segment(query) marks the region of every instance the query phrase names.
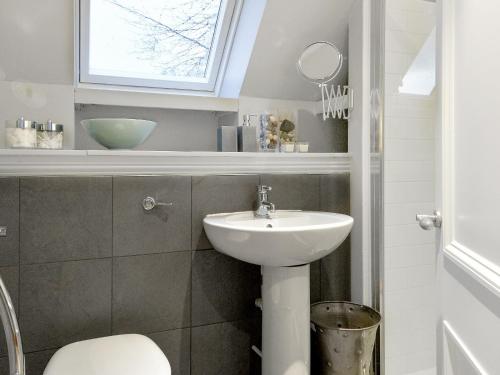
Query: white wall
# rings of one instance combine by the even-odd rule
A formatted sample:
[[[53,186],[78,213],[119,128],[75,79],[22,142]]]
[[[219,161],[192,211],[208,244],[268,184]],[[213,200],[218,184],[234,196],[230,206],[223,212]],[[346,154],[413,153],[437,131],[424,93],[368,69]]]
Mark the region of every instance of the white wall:
[[[0,80],[30,82],[50,84],[73,84],[73,0],[43,0],[39,1],[21,0],[1,0],[0,23]]]
[[[74,22],[74,0],[44,0],[35,2],[26,0],[3,0],[0,15],[0,118],[0,148],[4,146],[3,131],[5,120],[14,120],[22,114],[26,118],[41,121],[49,119],[65,125],[65,148],[74,148],[74,134],[85,138],[78,142],[79,148],[86,144],[95,148],[99,147],[83,136],[78,120],[75,124],[73,79],[74,71],[74,48],[73,44]],[[337,127],[325,124],[317,117],[303,111],[304,107],[311,107],[313,101],[318,99],[319,93],[317,86],[304,81],[295,70],[297,56],[306,44],[319,39],[327,39],[336,42],[344,50],[347,33],[347,14],[351,1],[315,0],[308,5],[309,11],[305,14],[301,3],[274,0],[268,2],[253,51],[243,90],[246,96],[284,99],[304,98],[307,103],[294,101],[289,102],[283,101],[277,106],[269,107],[266,100],[257,100],[248,108],[248,100],[242,99],[240,113],[257,112],[278,108],[292,108],[298,115],[303,139],[311,142],[311,149],[320,152],[330,152],[338,149],[340,133]],[[210,142],[199,141],[183,143],[192,140],[189,134],[198,134],[204,139],[210,139],[207,132],[213,131],[213,114],[208,111],[192,114],[185,112],[165,110],[162,130],[179,136],[175,149],[207,149],[213,146]],[[155,109],[148,110],[138,109],[136,113],[125,107],[120,113],[116,108],[111,111],[116,114],[125,113],[132,117],[155,117],[159,112]],[[171,149],[167,141],[160,149]],[[95,116],[106,114],[101,110],[96,110]],[[263,7],[264,2],[259,0],[259,6]],[[172,126],[166,131],[169,121]],[[91,115],[91,107],[86,113]],[[196,117],[198,124],[192,123]],[[145,148],[158,146],[151,144]],[[184,129],[181,124],[188,124]]]
[[[73,131],[74,125],[73,102],[73,0],[46,0],[42,1],[16,0],[2,0],[0,17],[0,148],[4,146],[3,132],[5,120],[15,120],[19,115],[23,115],[28,119],[42,121],[50,119],[66,126],[65,148],[73,148]]]
[[[80,124],[81,120],[89,118],[115,117],[120,118],[142,118],[157,122],[157,126],[151,136],[136,149],[145,150],[195,151],[216,151],[216,131],[219,121],[217,113],[208,111],[196,111],[172,109],[145,108],[89,105],[78,106],[75,112],[76,124],[76,149],[106,149],[90,137]]]
[[[257,37],[241,93],[244,96],[301,100],[320,100],[320,93],[316,85],[307,82],[297,73],[296,66],[297,60],[305,46],[319,40],[326,40],[335,43],[340,49],[344,56],[348,56],[347,39],[348,30],[347,28],[349,13],[353,0],[310,0],[306,1],[269,0],[267,4]],[[347,63],[335,83],[345,83],[347,76]]]
[[[384,256],[384,313],[385,357],[382,362],[385,367],[385,375],[435,374],[435,317],[436,313],[435,274],[435,232],[421,230],[415,221],[415,213],[432,213],[435,207],[434,198],[434,137],[436,113],[436,94],[429,97],[398,93],[398,88],[404,75],[435,24],[435,3],[421,0],[386,0],[385,68],[386,77],[385,81],[384,190],[385,243]]]
[[[45,84],[29,82],[10,81],[0,81],[0,148],[5,147],[5,139],[3,129],[7,120],[15,122],[18,117],[22,115],[26,119],[44,122],[50,119],[54,122],[64,124],[64,147],[70,149],[74,147],[74,104],[73,85],[49,84]]]

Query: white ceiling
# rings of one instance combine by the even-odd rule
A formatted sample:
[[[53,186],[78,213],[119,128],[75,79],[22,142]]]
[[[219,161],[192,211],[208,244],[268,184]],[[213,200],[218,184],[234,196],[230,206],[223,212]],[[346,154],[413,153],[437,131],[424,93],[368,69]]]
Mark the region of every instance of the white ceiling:
[[[345,82],[347,75],[347,35],[349,11],[353,0],[268,0],[261,23],[242,89],[240,95],[268,98],[273,98],[299,100],[320,100],[320,93],[318,87],[300,77],[296,69],[296,61],[305,46],[315,41],[324,40],[332,42],[338,46],[344,56],[344,67],[335,82]]]

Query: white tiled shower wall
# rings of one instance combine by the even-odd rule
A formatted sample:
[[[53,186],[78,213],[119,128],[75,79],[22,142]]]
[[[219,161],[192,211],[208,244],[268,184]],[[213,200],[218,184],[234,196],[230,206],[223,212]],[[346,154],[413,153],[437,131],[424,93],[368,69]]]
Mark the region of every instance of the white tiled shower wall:
[[[399,94],[398,88],[404,75],[435,25],[435,3],[423,0],[386,0],[385,58],[385,158],[384,162],[385,230],[384,290],[385,296],[385,375],[426,375],[435,374],[435,247],[434,232],[421,230],[415,221],[415,213],[431,213],[434,209],[434,138],[436,107],[435,93],[429,96]]]

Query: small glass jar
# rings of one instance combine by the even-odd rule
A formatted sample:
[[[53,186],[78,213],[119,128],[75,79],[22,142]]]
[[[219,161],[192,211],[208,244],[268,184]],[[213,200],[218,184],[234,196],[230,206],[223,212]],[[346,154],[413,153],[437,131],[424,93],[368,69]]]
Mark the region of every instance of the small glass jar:
[[[309,150],[309,142],[297,142],[296,145],[296,152],[303,153],[307,153]]]
[[[10,148],[23,148],[28,149],[36,147],[36,131],[37,123],[33,121],[26,120],[22,117],[16,121],[15,127],[10,125],[12,123],[6,122],[5,134],[6,138],[6,146]]]
[[[259,147],[260,151],[266,151],[275,152],[279,151],[279,124],[275,116],[264,114],[260,116],[259,139]]]
[[[280,135],[279,140],[280,144],[290,144],[290,143],[294,144],[297,140],[296,133],[297,133],[295,124],[287,118],[284,118],[279,121],[280,125],[279,126],[280,130],[279,135]],[[288,152],[290,151],[285,151],[282,147],[281,150],[283,152]],[[293,149],[292,151],[289,152],[293,152]]]
[[[37,129],[37,148],[44,149],[63,149],[63,125],[54,123],[50,120],[46,123],[42,124],[38,124]]]

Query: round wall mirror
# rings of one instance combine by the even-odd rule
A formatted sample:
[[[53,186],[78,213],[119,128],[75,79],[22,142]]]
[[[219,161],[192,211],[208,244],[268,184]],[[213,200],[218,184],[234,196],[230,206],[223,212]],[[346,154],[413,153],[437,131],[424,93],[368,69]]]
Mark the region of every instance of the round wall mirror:
[[[303,77],[309,81],[319,84],[323,84],[332,80],[339,72],[342,66],[343,56],[337,47],[332,43],[324,41],[309,44],[303,51],[299,58],[297,65],[299,71]]]

